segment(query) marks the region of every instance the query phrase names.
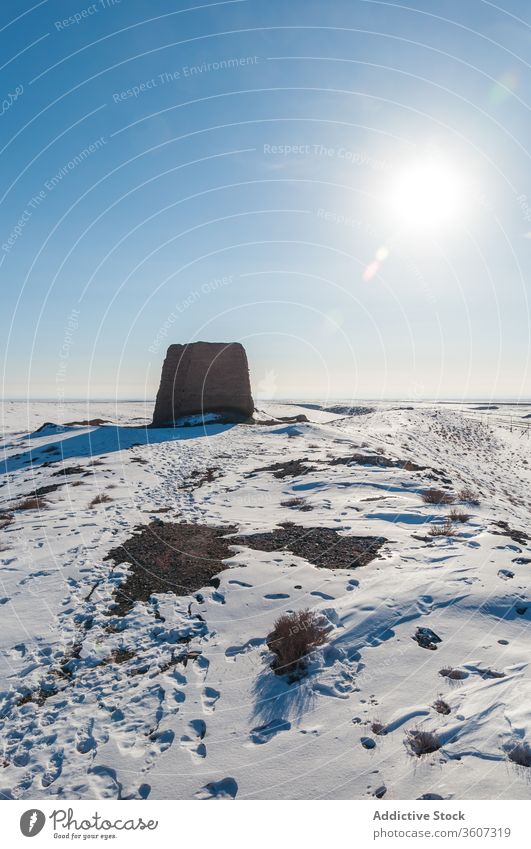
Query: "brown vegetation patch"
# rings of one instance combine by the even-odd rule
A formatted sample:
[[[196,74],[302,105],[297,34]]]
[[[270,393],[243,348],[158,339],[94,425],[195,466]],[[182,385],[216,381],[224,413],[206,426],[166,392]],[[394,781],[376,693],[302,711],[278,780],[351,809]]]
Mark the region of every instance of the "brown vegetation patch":
[[[446,715],[450,714],[451,710],[449,706],[443,699],[439,698],[434,702],[433,707],[439,714]]]
[[[268,648],[275,656],[272,666],[276,674],[291,674],[304,671],[308,655],[314,650],[325,643],[330,627],[325,619],[312,611],[307,609],[294,613],[284,614],[277,619],[272,630],[267,636],[266,641]]]
[[[422,494],[422,498],[425,504],[441,505],[445,505],[454,503],[455,499],[454,495],[446,491],[436,488],[431,488],[426,490]]]
[[[312,505],[308,504],[304,498],[296,497],[281,502],[281,506],[306,512],[313,510]]]
[[[478,494],[471,487],[465,487],[459,491],[459,500],[464,503],[474,506],[480,506],[480,498]]]
[[[236,530],[233,526],[220,527],[186,523],[164,523],[159,520],[140,527],[139,531],[118,547],[113,549],[106,555],[105,560],[114,560],[116,564],[130,563],[131,569],[124,582],[115,592],[115,603],[110,615],[125,615],[133,606],[136,601],[147,601],[152,594],[172,592],[180,596],[195,592],[206,586],[217,573],[226,568],[222,561],[230,557],[232,540],[225,535]]]
[[[375,558],[379,550],[387,540],[383,537],[342,535],[335,529],[320,527],[302,527],[286,521],[280,527],[268,532],[236,536],[231,538],[232,543],[267,552],[286,550],[297,556],[304,558],[316,566],[329,569],[342,568],[348,569],[366,565]]]
[[[470,515],[462,511],[458,508],[455,508],[450,511],[448,519],[454,522],[465,523],[469,521]]]
[[[89,509],[91,509],[98,505],[103,503],[107,503],[112,501],[111,497],[104,493],[100,493],[94,497],[91,501],[89,505]]]
[[[457,536],[457,531],[455,527],[448,518],[442,525],[432,525],[428,532],[430,537],[453,537]]]
[[[440,749],[441,745],[439,738],[435,732],[415,730],[410,730],[407,734],[407,744],[411,752],[418,757],[426,754],[430,754]]]
[[[469,673],[464,670],[451,668],[444,668],[439,671],[439,675],[448,678],[452,680],[463,680],[467,678]]]
[[[47,500],[41,496],[32,496],[26,498],[14,505],[14,509],[18,511],[35,510],[45,509],[49,504]]]

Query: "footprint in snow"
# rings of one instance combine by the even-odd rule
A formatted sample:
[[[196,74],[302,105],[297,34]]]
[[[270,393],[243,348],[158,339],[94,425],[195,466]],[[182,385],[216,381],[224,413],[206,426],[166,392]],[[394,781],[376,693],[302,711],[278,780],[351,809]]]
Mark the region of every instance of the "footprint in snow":
[[[251,740],[255,745],[261,745],[268,742],[279,733],[283,731],[287,731],[291,729],[291,724],[289,721],[282,719],[275,719],[263,726],[257,727],[251,730],[250,734]]]
[[[61,775],[64,756],[62,748],[51,756],[47,769],[42,778],[41,782],[43,787],[48,787]]]
[[[211,687],[206,687],[202,695],[202,701],[203,711],[206,713],[212,713],[215,709],[216,702],[217,702],[221,695],[219,691]]]
[[[252,649],[265,643],[265,638],[256,637],[249,640],[245,644],[238,646],[231,646],[226,649],[225,654],[227,660],[232,659],[236,656],[240,654],[244,654],[252,650]]]
[[[195,798],[204,800],[221,799],[235,799],[238,791],[238,785],[234,778],[228,777],[216,782],[210,782],[195,794]]]
[[[193,759],[200,760],[204,759],[207,754],[206,746],[202,741],[206,733],[206,723],[202,720],[192,720],[189,724],[189,733],[182,736],[180,739],[181,746],[189,751]]]

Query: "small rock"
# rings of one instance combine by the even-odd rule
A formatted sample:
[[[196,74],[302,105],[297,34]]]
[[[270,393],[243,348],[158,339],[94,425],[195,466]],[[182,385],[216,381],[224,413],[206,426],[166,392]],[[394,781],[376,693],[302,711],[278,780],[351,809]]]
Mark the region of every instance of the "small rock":
[[[442,642],[442,639],[434,632],[431,629],[423,627],[418,627],[413,638],[420,647],[431,650],[436,650],[436,644]]]
[[[376,747],[376,743],[372,738],[368,737],[362,737],[360,743],[361,741],[362,746],[367,749],[372,749]]]
[[[375,790],[373,795],[378,799],[383,798],[387,791],[387,788],[383,785],[381,786]]]

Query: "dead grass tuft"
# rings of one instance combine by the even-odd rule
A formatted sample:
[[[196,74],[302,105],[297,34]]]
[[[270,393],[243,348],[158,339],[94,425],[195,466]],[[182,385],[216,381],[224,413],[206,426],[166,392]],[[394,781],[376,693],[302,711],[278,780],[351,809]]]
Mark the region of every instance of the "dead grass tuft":
[[[277,619],[272,630],[267,636],[266,641],[268,648],[275,656],[272,667],[277,674],[293,673],[304,669],[306,658],[314,650],[326,642],[329,629],[324,618],[306,608],[298,612],[284,614]]]
[[[432,525],[429,530],[429,536],[437,538],[438,537],[454,537],[458,534],[457,530],[450,520],[448,518],[443,525]]]
[[[33,510],[39,510],[44,509],[49,506],[48,502],[45,498],[37,496],[32,496],[22,500],[15,505],[14,509],[18,511]]]
[[[287,507],[293,509],[297,509],[305,512],[310,511],[314,508],[309,504],[308,504],[304,498],[299,497],[295,497],[284,501],[280,503],[282,507]]]
[[[444,505],[453,504],[455,500],[455,496],[447,491],[436,488],[431,488],[423,491],[422,496],[424,503],[436,505]]]
[[[452,680],[463,680],[468,677],[468,673],[464,670],[457,669],[451,668],[444,668],[439,671],[440,676],[446,677]]]
[[[448,518],[452,521],[461,523],[465,523],[469,521],[470,515],[466,513],[458,508],[455,508],[450,511]]]
[[[414,730],[410,730],[407,734],[407,744],[411,752],[418,757],[435,752],[441,748],[441,744],[436,732]]]
[[[464,503],[474,506],[480,506],[480,498],[477,492],[475,492],[471,487],[465,487],[459,491],[459,500]]]
[[[111,502],[112,500],[108,495],[104,493],[100,493],[94,497],[91,501],[89,505],[89,510],[100,504],[105,503]]]
[[[451,710],[449,706],[442,698],[438,698],[433,704],[433,707],[439,714],[446,715],[450,714]]]
[[[379,720],[376,720],[371,723],[371,732],[377,736],[385,736],[387,733],[387,729],[386,725]]]

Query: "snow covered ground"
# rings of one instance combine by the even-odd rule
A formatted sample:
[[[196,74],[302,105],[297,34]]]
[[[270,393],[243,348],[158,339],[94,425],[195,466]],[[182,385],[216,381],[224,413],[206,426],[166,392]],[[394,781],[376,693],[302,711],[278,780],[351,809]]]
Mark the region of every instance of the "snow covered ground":
[[[530,437],[509,422],[524,422],[531,406],[481,410],[449,404],[366,404],[375,410],[352,416],[308,406],[262,404],[263,419],[305,412],[309,423],[150,430],[142,428],[152,410],[139,403],[78,403],[61,408],[49,402],[4,403],[0,610],[2,761],[0,791],[4,798],[374,798],[529,798],[531,769],[512,763],[507,753],[531,740],[531,685],[529,648],[531,548],[527,541],[531,500]],[[184,598],[166,592],[136,604],[125,616],[112,615],[113,595],[129,568],[103,560],[107,553],[153,519],[237,526],[240,534],[271,530],[283,521],[387,538],[376,560],[351,570],[319,568],[287,551],[264,552],[237,545],[218,582]],[[273,673],[265,639],[279,614],[309,607],[323,614],[332,626],[327,644],[313,655],[306,677],[293,685]],[[429,528],[441,526],[452,507],[425,504],[422,491],[438,486],[454,494],[468,487],[479,494],[480,505],[455,504],[471,518],[454,524],[456,536],[430,537]],[[417,758],[408,742],[410,731],[435,732],[440,749]],[[301,459],[311,471],[279,478],[259,467]],[[104,426],[39,427],[45,422],[81,421],[97,417],[115,422]],[[428,628],[441,639],[431,651],[414,640],[418,628]],[[375,456],[374,464],[331,462],[357,454]],[[401,462],[387,468],[377,462],[381,457]],[[303,510],[281,504],[296,499]]]

